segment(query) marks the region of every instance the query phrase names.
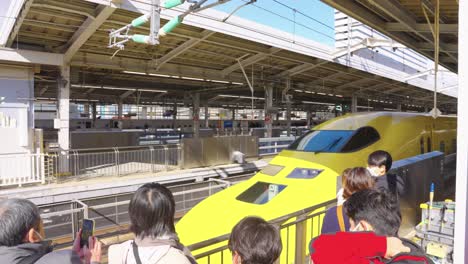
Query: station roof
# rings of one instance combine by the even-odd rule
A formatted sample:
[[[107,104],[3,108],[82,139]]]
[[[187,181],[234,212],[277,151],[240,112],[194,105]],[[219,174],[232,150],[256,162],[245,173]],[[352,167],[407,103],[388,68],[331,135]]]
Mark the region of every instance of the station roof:
[[[293,42],[282,32],[232,16],[226,23],[220,21],[226,14],[211,9],[188,17],[183,24],[161,40],[157,47],[128,42],[122,52],[107,48],[109,40],[109,30],[122,27],[149,10],[149,1],[69,0],[65,1],[51,0],[26,0],[7,41],[8,47],[58,54],[71,65],[71,98],[75,100],[96,100],[106,103],[115,103],[120,100],[133,104],[137,99],[140,104],[158,102],[187,101],[194,92],[202,92],[202,100],[214,104],[225,104],[250,105],[250,90],[238,62],[242,64],[255,90],[254,97],[264,98],[264,85],[274,85],[276,98],[281,102],[281,93],[286,86],[286,79],[290,79],[290,92],[296,105],[307,107],[317,102],[333,104],[348,101],[353,94],[359,94],[361,104],[392,108],[398,103],[407,104],[406,108],[431,106],[433,92],[413,85],[373,74],[360,69],[351,68],[333,61],[331,48],[299,37]],[[47,62],[35,70],[35,96],[39,98],[57,98],[56,82],[60,74],[59,65]],[[440,94],[439,101],[442,110],[453,112],[456,108],[456,98]],[[184,10],[162,10],[161,25]],[[148,34],[148,26],[131,30],[137,34]],[[257,103],[263,105],[264,101],[258,99]]]
[[[436,9],[433,0],[321,0],[321,1],[367,25],[385,34],[391,38],[417,51],[431,59],[434,60],[434,38],[431,32],[433,26]],[[440,63],[452,71],[457,72],[458,62],[458,0],[439,0],[440,4],[440,41],[439,45],[440,49]]]

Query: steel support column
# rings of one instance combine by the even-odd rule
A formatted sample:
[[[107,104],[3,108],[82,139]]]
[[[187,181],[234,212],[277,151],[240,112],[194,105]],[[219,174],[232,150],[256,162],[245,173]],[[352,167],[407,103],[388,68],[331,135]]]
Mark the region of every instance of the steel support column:
[[[200,95],[199,93],[195,93],[193,97],[193,109],[192,113],[193,121],[193,128],[194,138],[199,138],[200,123],[199,119],[200,105]]]
[[[456,182],[456,195],[455,199],[456,203],[455,217],[454,256],[454,263],[468,263],[468,231],[467,226],[468,202],[468,137],[468,112],[463,110],[463,105],[468,102],[468,17],[463,14],[468,14],[468,1],[462,0],[459,3],[459,46],[458,83],[458,111],[457,144],[457,159]]]
[[[306,123],[307,129],[310,129],[311,125],[311,112],[309,108],[306,113],[307,125]]]
[[[205,128],[209,128],[209,109],[207,103],[204,108],[205,114]]]
[[[60,69],[60,76],[58,80],[58,130],[58,142],[59,148],[61,152],[60,163],[60,172],[67,172],[69,171],[67,150],[68,152],[70,145],[69,125],[70,99],[70,65],[63,65]]]
[[[352,97],[351,108],[351,112],[354,113],[358,112],[357,108],[358,104],[358,99],[357,95],[353,95]]]
[[[403,104],[399,103],[397,105],[396,111],[401,112],[402,112],[402,105]]]
[[[178,101],[174,100],[173,107],[173,116],[172,114],[173,122],[173,129],[176,129],[177,127],[176,128],[177,124],[177,102]]]
[[[287,135],[288,137],[291,136],[291,102],[287,102],[286,106],[287,106],[286,112],[287,128]]]
[[[147,108],[146,106],[143,106],[142,109],[140,116],[141,119],[147,119],[147,111],[148,113]]]
[[[121,100],[119,100],[118,105],[118,118],[119,120],[123,118],[123,101]]]
[[[268,84],[265,88],[265,128],[266,130],[265,137],[270,138],[272,137],[272,117],[273,117],[270,111],[273,105],[273,86]]]
[[[97,106],[96,102],[93,102],[92,105],[92,128],[95,128],[96,126],[97,113]]]

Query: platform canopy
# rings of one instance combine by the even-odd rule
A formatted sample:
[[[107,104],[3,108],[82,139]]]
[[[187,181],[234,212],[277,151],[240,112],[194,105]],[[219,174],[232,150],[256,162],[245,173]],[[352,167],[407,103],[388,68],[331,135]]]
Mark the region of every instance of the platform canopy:
[[[423,111],[432,104],[432,91],[404,82],[400,79],[346,66],[333,60],[333,48],[299,37],[294,38],[286,33],[233,16],[225,22],[221,21],[227,14],[213,10],[206,10],[196,15],[189,15],[183,24],[161,40],[160,45],[154,46],[128,42],[124,50],[117,52],[107,47],[109,30],[122,27],[149,10],[149,1],[121,0],[117,1],[103,0],[25,0],[14,24],[5,41],[5,49],[0,49],[0,61],[15,61],[20,64],[28,61],[36,65],[35,84],[35,98],[56,98],[56,84],[62,62],[71,64],[71,100],[93,100],[105,103],[114,103],[120,100],[129,103],[149,104],[163,101],[187,99],[191,93],[202,93],[202,100],[223,104],[230,103],[249,105],[251,95],[246,75],[255,90],[254,98],[263,98],[265,85],[273,85],[280,101],[283,90],[288,87],[287,93],[292,94],[294,104],[307,107],[310,102],[349,103],[353,95],[358,96],[360,105],[376,106],[380,109],[396,109],[399,103],[406,110]],[[441,110],[454,113],[456,107],[456,98],[442,94],[439,98]],[[161,25],[184,10],[175,9],[161,11]],[[406,36],[400,40],[410,46],[408,32],[390,32]],[[137,34],[148,34],[149,27],[143,27],[133,30]],[[430,49],[429,43],[410,37]],[[453,68],[450,63],[451,56],[447,55],[447,66]],[[234,98],[221,95],[240,96]],[[264,101],[256,100],[262,106]],[[245,70],[243,74],[239,62]]]

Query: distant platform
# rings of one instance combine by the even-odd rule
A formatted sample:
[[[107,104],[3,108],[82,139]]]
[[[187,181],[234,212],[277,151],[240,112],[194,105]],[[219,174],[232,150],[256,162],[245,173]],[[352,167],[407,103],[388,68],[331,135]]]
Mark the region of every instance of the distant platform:
[[[245,173],[253,173],[261,169],[268,164],[269,158],[248,161],[244,164],[233,164],[183,170],[176,170],[154,173],[148,173],[134,174],[117,177],[99,177],[76,180],[66,182],[27,187],[21,187],[13,189],[0,190],[0,199],[5,198],[25,198],[30,200],[39,205],[64,202],[76,199],[84,199],[121,193],[134,192],[140,185],[150,182],[158,182],[164,184],[173,184],[194,181],[202,181],[211,178],[219,177],[224,178]]]

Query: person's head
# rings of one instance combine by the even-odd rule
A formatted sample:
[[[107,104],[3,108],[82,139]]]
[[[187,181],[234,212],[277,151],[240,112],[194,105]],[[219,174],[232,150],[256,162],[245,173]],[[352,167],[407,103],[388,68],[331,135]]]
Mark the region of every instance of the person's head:
[[[273,264],[279,257],[282,250],[282,244],[280,234],[278,229],[261,218],[255,217],[246,217],[235,226],[232,231],[228,242],[228,246],[233,255],[233,264]]]
[[[382,176],[386,174],[391,168],[392,164],[392,159],[391,155],[387,152],[382,150],[378,150],[370,154],[367,161],[369,170],[370,170],[372,175],[375,176]]]
[[[360,167],[356,167],[351,169],[346,169],[343,173],[342,177],[343,185],[343,198],[348,199],[352,194],[361,190],[369,189],[374,187],[375,181],[370,173],[366,168]]]
[[[174,220],[175,210],[175,202],[171,191],[165,187],[157,183],[147,183],[140,187],[133,196],[130,202],[129,207],[130,223],[131,221],[130,229],[136,236],[141,238],[150,237],[154,238],[166,235],[175,234]]]
[[[30,201],[25,199],[18,199],[8,199],[0,202],[0,246],[13,247],[25,243],[36,243],[41,241],[44,236],[44,231],[38,207]]]
[[[350,220],[350,230],[359,231],[374,231],[377,235],[386,236],[397,236],[401,223],[401,215],[399,205],[394,196],[385,191],[379,191],[372,189],[367,189],[354,193],[351,197],[347,199],[344,205],[347,214]]]

